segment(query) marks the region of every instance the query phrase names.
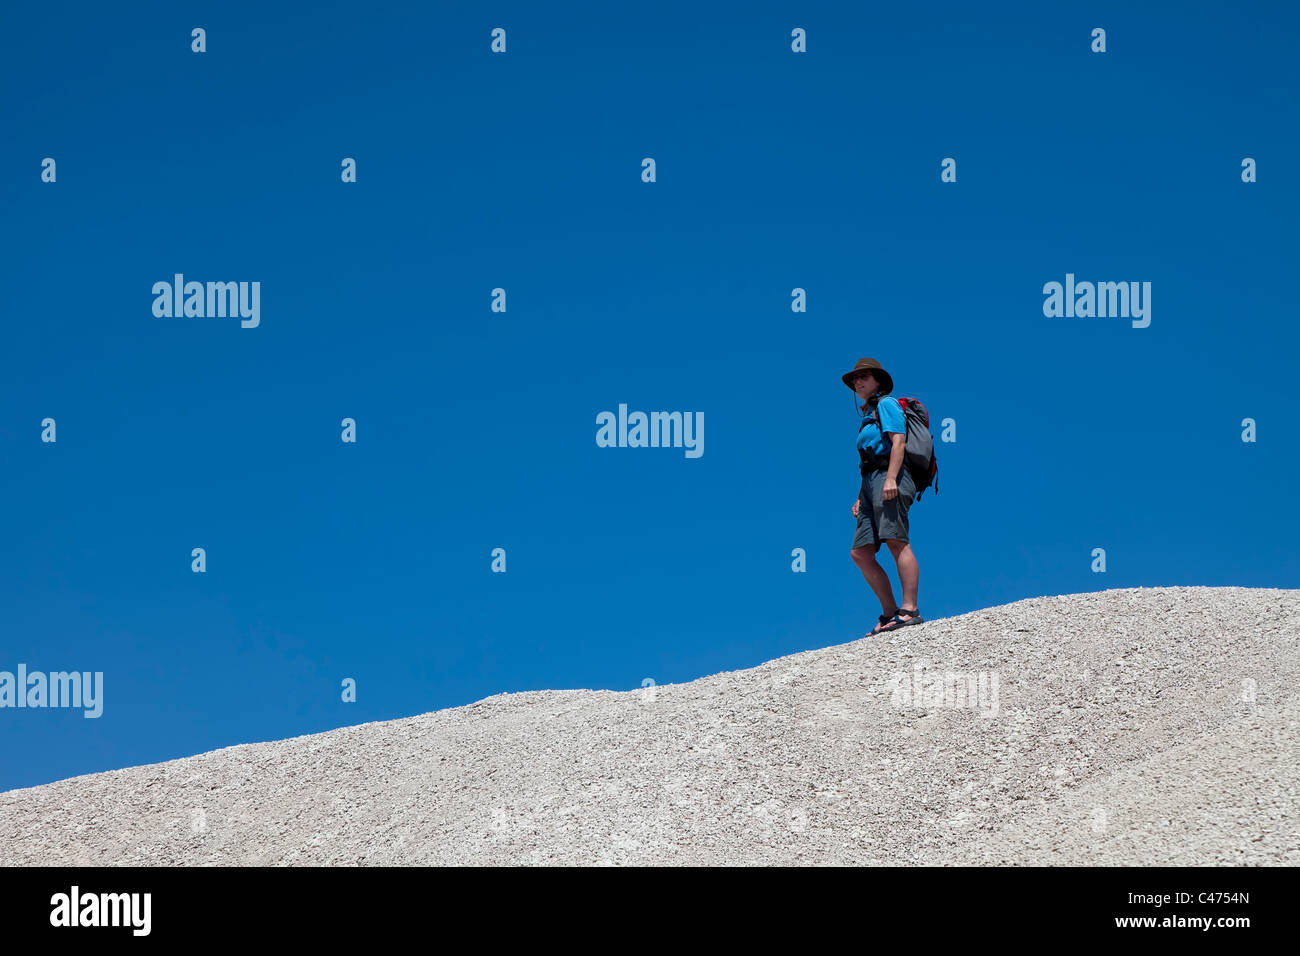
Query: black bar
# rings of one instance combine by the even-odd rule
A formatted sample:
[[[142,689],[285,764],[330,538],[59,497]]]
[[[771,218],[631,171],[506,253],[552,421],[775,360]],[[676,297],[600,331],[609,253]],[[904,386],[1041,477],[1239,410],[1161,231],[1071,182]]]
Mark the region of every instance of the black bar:
[[[813,868],[733,868],[720,872],[684,867],[641,867],[637,873],[567,867],[542,874],[527,868],[11,868],[0,872],[0,921],[6,943],[58,943],[58,937],[75,936],[78,943],[163,941],[204,943],[281,941],[334,947],[347,940],[400,942],[413,932],[435,946],[447,929],[477,928],[481,944],[513,936],[564,943],[563,934],[581,942],[592,929],[621,930],[632,938],[687,932],[691,938],[764,938],[778,931],[808,943],[827,932],[889,947],[923,945],[928,953],[976,943],[1028,942],[1071,948],[1076,942],[1129,940],[1138,945],[1226,945],[1281,941],[1294,935],[1293,868],[947,868]],[[111,897],[107,912],[127,901],[139,907],[119,910],[119,926],[53,926],[51,919],[70,918],[73,886],[81,904],[77,919],[96,915],[104,894],[149,894],[148,935],[143,934],[144,897]],[[1177,921],[1246,919],[1247,925],[1190,926]],[[1133,918],[1155,920],[1153,925],[1117,925]]]

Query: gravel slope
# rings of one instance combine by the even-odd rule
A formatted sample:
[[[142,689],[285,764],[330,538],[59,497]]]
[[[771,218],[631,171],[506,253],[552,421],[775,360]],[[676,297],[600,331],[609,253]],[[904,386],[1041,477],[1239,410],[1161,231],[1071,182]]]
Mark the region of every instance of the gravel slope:
[[[1092,864],[1300,864],[1296,803],[1300,775],[1300,590],[1169,586],[1032,598],[678,684],[628,691],[545,691],[498,695],[464,707],[267,743],[242,745],[158,764],[96,774],[0,794],[0,864],[619,864],[623,863]],[[976,703],[905,698],[918,667],[975,675]]]

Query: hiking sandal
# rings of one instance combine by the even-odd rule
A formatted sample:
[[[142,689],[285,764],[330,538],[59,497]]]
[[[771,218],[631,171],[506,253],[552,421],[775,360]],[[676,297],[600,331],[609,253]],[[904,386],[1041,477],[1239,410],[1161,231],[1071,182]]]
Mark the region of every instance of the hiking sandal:
[[[924,619],[919,614],[919,609],[912,609],[900,608],[892,620],[899,622],[897,627],[903,627],[923,623]],[[904,613],[909,615],[908,620],[904,620],[899,616]],[[892,630],[897,628],[889,628]]]
[[[878,619],[879,623],[876,629],[866,635],[868,637],[898,629],[901,624],[893,623],[898,620],[897,613],[893,616],[881,614]]]

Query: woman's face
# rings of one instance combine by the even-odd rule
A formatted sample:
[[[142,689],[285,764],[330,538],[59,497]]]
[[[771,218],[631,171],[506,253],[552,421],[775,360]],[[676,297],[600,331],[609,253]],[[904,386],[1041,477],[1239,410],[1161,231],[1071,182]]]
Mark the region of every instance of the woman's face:
[[[858,396],[865,401],[875,394],[880,387],[875,378],[874,373],[868,372],[861,372],[856,375],[853,380],[854,384],[854,389]]]

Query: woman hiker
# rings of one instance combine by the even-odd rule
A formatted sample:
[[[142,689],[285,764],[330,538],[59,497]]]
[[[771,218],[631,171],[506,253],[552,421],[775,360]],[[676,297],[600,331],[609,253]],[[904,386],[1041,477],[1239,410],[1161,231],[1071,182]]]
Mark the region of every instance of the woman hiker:
[[[897,399],[886,397],[893,390],[892,376],[873,358],[862,358],[841,379],[865,404],[859,411],[862,417],[857,441],[861,462],[862,479],[859,496],[850,509],[858,521],[850,555],[881,603],[883,612],[869,636],[924,622],[917,605],[919,566],[909,543],[907,512],[915,497],[915,484],[904,462],[907,429],[904,415]],[[883,540],[893,555],[899,572],[903,595],[902,608],[895,604],[890,578],[875,556]]]

